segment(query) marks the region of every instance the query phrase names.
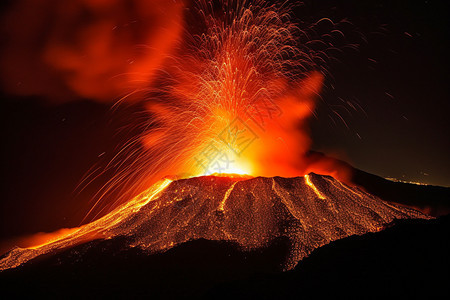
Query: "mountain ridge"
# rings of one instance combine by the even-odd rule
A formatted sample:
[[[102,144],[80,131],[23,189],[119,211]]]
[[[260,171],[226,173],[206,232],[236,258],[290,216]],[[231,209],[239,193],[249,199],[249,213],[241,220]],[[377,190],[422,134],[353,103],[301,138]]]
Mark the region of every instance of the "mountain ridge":
[[[13,268],[41,255],[67,248],[94,239],[109,239],[121,236],[129,237],[129,247],[139,247],[150,254],[167,250],[177,245],[197,239],[236,241],[245,252],[264,247],[277,238],[288,238],[290,245],[290,251],[282,264],[284,269],[292,269],[301,260],[314,250],[337,239],[381,230],[395,219],[429,219],[430,217],[417,211],[384,201],[361,190],[357,187],[350,187],[329,176],[323,176],[312,173],[301,177],[290,178],[276,177],[256,177],[249,179],[206,176],[164,182],[151,188],[117,210],[56,240],[40,246],[26,249],[16,248],[7,253],[0,262],[0,269]]]

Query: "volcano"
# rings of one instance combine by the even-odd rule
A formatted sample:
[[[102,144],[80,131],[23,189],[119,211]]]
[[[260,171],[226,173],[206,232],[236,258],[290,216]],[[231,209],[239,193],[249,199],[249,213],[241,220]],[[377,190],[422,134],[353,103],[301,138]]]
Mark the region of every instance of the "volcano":
[[[238,176],[205,176],[173,181],[165,179],[140,195],[102,218],[53,238],[40,245],[28,248],[16,248],[5,254],[0,262],[0,268],[3,270],[16,267],[44,254],[51,255],[65,249],[94,240],[126,238],[127,246],[131,248],[139,248],[149,254],[162,252],[186,242],[202,239],[216,241],[227,241],[236,243],[243,252],[266,247],[278,239],[282,238],[288,241],[288,249],[281,263],[281,268],[286,270],[294,268],[297,263],[321,246],[346,237],[379,231],[397,219],[429,219],[430,217],[415,210],[384,201],[355,187],[351,187],[329,176],[323,176],[312,173],[303,177],[288,178],[276,177],[271,178]]]

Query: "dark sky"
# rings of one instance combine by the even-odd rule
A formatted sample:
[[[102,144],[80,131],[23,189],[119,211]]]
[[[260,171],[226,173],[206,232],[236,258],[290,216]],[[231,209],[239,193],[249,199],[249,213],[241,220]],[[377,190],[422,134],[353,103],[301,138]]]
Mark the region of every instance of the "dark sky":
[[[448,75],[449,75],[449,12],[444,1],[313,1],[321,3],[314,8],[320,12],[316,16],[336,19],[347,18],[367,37],[367,43],[361,45],[359,54],[346,55],[340,64],[335,64],[330,71],[334,78],[333,86],[336,90],[326,89],[324,100],[312,125],[312,133],[315,149],[328,153],[333,153],[360,169],[385,177],[390,177],[437,185],[450,186],[450,128],[449,115],[450,111]],[[362,106],[365,112],[344,109],[339,98],[357,102]],[[346,121],[348,128],[329,109],[334,108]],[[328,116],[334,116],[337,125]]]
[[[341,54],[338,62],[329,64],[330,75],[315,117],[311,123],[311,135],[313,139],[313,149],[333,155],[348,162],[358,168],[377,175],[450,187],[450,138],[448,73],[449,33],[449,14],[444,1],[401,1],[397,0],[367,1],[305,1],[306,6],[296,11],[297,18],[311,23],[325,17],[337,22],[346,18],[352,23],[353,29],[361,33],[368,42],[361,43],[358,51]],[[92,166],[101,165],[108,161],[131,132],[123,129],[130,117],[138,114],[140,108],[123,106],[111,111],[111,103],[102,104],[89,99],[51,104],[43,97],[25,97],[13,96],[2,90],[2,156],[3,200],[1,204],[1,238],[30,232],[54,230],[61,226],[76,226],[90,205],[89,200],[110,174],[106,174],[78,195],[74,191],[81,178]],[[347,101],[360,107],[354,111],[348,107]],[[336,113],[343,117],[346,123],[342,122]]]

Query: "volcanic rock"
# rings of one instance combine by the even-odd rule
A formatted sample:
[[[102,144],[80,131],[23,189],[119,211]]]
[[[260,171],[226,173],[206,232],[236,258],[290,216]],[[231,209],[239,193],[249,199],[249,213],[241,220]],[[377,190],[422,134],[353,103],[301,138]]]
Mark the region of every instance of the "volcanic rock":
[[[244,251],[262,248],[280,238],[289,240],[289,251],[281,268],[290,269],[315,249],[336,240],[351,236],[379,231],[397,219],[429,219],[427,215],[412,209],[386,202],[357,188],[346,185],[331,177],[318,175],[312,173],[303,177],[289,178],[274,177],[270,178],[261,177],[251,178],[207,176],[172,181],[166,180],[164,184],[157,185],[100,219],[84,226],[67,235],[40,246],[25,249],[16,248],[7,253],[0,262],[0,269],[13,268],[41,255],[63,249],[95,239],[110,239],[116,237],[125,237],[130,247],[138,247],[148,253],[163,252],[175,246],[189,241],[201,239],[234,242]]]

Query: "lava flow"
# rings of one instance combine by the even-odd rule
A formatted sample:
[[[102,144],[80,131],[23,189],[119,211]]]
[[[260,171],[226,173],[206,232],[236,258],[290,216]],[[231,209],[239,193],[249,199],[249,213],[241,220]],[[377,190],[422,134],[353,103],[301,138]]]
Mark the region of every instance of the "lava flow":
[[[159,179],[169,175],[176,175],[181,178],[220,173],[250,174],[256,176],[300,176],[313,172],[330,175],[348,184],[350,177],[350,171],[342,166],[337,167],[332,159],[313,158],[307,156],[312,142],[309,137],[307,122],[312,115],[325,77],[314,61],[320,57],[322,62],[325,58],[298,41],[298,36],[304,34],[290,18],[290,4],[257,0],[223,0],[219,1],[198,1],[189,11],[185,33],[175,52],[169,56],[153,84],[146,89],[145,105],[148,113],[148,119],[136,126],[145,129],[143,134],[130,141],[112,163],[111,167],[118,166],[117,175],[99,192],[97,202],[91,213],[94,217],[106,213],[105,202],[113,208],[145,190]],[[117,197],[110,196],[119,190],[121,194]],[[111,198],[117,199],[112,205]]]
[[[100,193],[93,210],[104,216],[90,223],[57,235],[29,248],[16,248],[7,253],[0,262],[0,270],[16,267],[40,255],[50,253],[95,239],[110,239],[126,235],[130,247],[138,247],[150,253],[166,250],[186,241],[200,239],[235,241],[245,249],[261,248],[280,237],[287,237],[292,245],[284,267],[290,269],[315,249],[332,241],[355,234],[377,231],[397,218],[428,218],[419,212],[390,204],[346,184],[349,179],[347,169],[335,165],[331,159],[310,159],[307,154],[311,144],[306,123],[312,114],[325,77],[318,71],[314,62],[315,53],[300,47],[295,35],[301,30],[291,21],[289,5],[256,0],[222,0],[218,9],[212,2],[200,1],[191,12],[196,26],[187,27],[186,36],[179,44],[176,53],[168,57],[154,85],[147,89],[146,102],[150,120],[139,126],[147,129],[143,135],[131,141],[110,165],[121,167],[117,174]],[[106,201],[112,206],[110,213],[96,209]],[[178,174],[179,180],[159,179],[172,174]],[[123,191],[115,198],[112,192],[118,190]],[[225,176],[224,172],[238,174]],[[316,175],[311,172],[334,176]]]
[[[174,181],[166,179],[156,184],[151,188],[102,218],[73,230],[69,233],[40,245],[28,248],[16,248],[7,253],[0,262],[0,270],[17,267],[38,256],[63,249],[95,239],[111,239],[119,237],[126,237],[130,247],[138,247],[150,254],[166,250],[188,241],[200,239],[232,241],[238,243],[244,251],[264,247],[276,239],[284,237],[290,241],[290,248],[283,267],[287,269],[293,268],[299,261],[320,246],[345,237],[378,231],[396,219],[411,218],[430,218],[417,211],[387,203],[356,188],[350,187],[329,176],[322,176],[312,173],[303,177],[289,178],[276,177],[236,178],[212,176],[206,176]]]

